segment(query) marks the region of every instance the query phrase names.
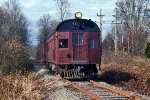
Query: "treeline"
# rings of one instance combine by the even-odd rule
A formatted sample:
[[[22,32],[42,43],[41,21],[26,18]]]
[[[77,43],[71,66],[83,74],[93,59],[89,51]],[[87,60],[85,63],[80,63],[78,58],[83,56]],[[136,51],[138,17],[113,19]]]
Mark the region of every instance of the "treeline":
[[[118,54],[127,54],[134,55],[143,56],[146,48],[147,43],[150,41],[150,7],[149,0],[120,0],[116,2],[116,7],[114,11],[114,16],[116,20],[114,22],[116,23],[112,24],[112,28],[111,32],[109,32],[103,42],[103,52],[104,54],[108,54],[116,52],[116,56]],[[150,52],[149,50],[148,52]]]
[[[0,7],[0,71],[4,73],[8,74],[17,70],[21,70],[25,69],[26,64],[28,60],[29,56],[28,57],[27,47],[29,44],[29,34],[28,25],[29,23],[27,19],[22,12],[20,7],[17,1],[15,0],[9,0],[5,2],[4,2],[2,7]]]

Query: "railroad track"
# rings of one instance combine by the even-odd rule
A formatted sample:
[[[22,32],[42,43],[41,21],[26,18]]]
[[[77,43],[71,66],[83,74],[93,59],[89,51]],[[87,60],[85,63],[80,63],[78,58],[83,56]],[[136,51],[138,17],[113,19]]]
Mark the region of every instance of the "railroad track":
[[[78,81],[72,82],[63,78],[59,75],[56,76],[58,77],[63,81],[69,85],[71,87],[79,91],[80,92],[81,92],[88,96],[90,99],[95,100],[145,100],[135,95],[128,92],[122,91],[123,90],[118,90],[113,88],[97,82],[91,80],[85,81],[84,81],[76,82]]]

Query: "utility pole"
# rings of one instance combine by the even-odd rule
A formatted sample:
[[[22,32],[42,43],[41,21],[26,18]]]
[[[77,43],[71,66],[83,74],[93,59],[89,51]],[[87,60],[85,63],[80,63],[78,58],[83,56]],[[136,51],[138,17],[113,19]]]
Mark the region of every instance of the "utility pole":
[[[102,9],[100,9],[100,14],[97,13],[97,16],[100,17],[100,32],[101,30],[100,37],[100,45],[102,45],[102,21],[103,23],[102,18],[106,15],[102,15]]]
[[[115,47],[115,55],[117,55],[118,50],[117,37],[117,24],[121,24],[122,23],[118,23],[117,20],[118,16],[117,15],[117,7],[115,10],[115,15],[112,16],[115,17],[115,23],[112,24],[115,24],[115,41],[114,39]]]
[[[106,15],[102,15],[102,9],[100,9],[100,14],[97,13],[97,16],[100,17],[100,33],[101,31],[100,36],[100,47],[101,45],[100,49],[101,53],[100,54],[100,58],[102,54],[102,21],[103,23],[102,18]],[[101,70],[100,66],[101,62],[100,60],[99,68],[99,72]]]
[[[106,15],[102,15],[102,9],[100,9],[100,14],[97,13],[97,16],[100,17],[100,25],[101,35],[102,33],[102,21],[103,23],[102,18]]]

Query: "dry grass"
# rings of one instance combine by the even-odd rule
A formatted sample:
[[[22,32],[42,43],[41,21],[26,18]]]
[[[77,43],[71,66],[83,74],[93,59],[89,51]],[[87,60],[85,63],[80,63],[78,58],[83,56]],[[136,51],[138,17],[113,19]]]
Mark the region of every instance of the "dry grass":
[[[106,55],[108,56],[103,56],[102,59],[102,71],[113,70],[125,72],[127,72],[133,75],[136,75],[138,77],[147,78],[145,79],[150,78],[150,59],[148,59],[139,57],[123,56],[125,57],[120,56]]]
[[[30,73],[27,77],[23,76],[20,75],[20,74],[5,76],[0,76],[0,100],[40,100],[41,98],[40,92],[37,90],[33,88],[36,88],[36,85],[37,83],[33,81],[33,79],[35,75],[34,73]]]
[[[130,75],[134,77],[134,78],[127,81],[120,81],[115,83],[114,85],[120,86],[127,90],[134,91],[138,92],[138,93],[146,95],[150,95],[150,59],[143,58],[139,57],[125,56],[124,57],[122,56],[106,55],[102,57],[102,71],[103,75],[108,76],[104,78],[108,80],[108,78],[114,82],[114,81],[119,79],[124,80],[124,79],[122,78],[126,78],[125,80],[128,79],[129,74]],[[123,77],[126,75],[122,75],[125,73],[128,74],[127,77]],[[113,73],[110,74],[111,70]],[[119,75],[118,73],[119,71]],[[123,74],[120,74],[121,73]]]

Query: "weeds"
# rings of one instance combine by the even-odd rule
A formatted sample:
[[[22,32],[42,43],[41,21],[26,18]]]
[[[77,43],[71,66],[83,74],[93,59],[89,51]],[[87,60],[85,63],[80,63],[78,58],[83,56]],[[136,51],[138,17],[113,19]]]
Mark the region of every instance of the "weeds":
[[[36,88],[36,84],[33,80],[35,74],[33,73],[29,73],[29,75],[27,77],[23,76],[22,76],[18,73],[15,74],[17,75],[1,76],[0,77],[0,99],[3,100],[38,100],[42,99],[40,98],[41,96],[39,91],[38,90],[34,90],[35,86]]]

